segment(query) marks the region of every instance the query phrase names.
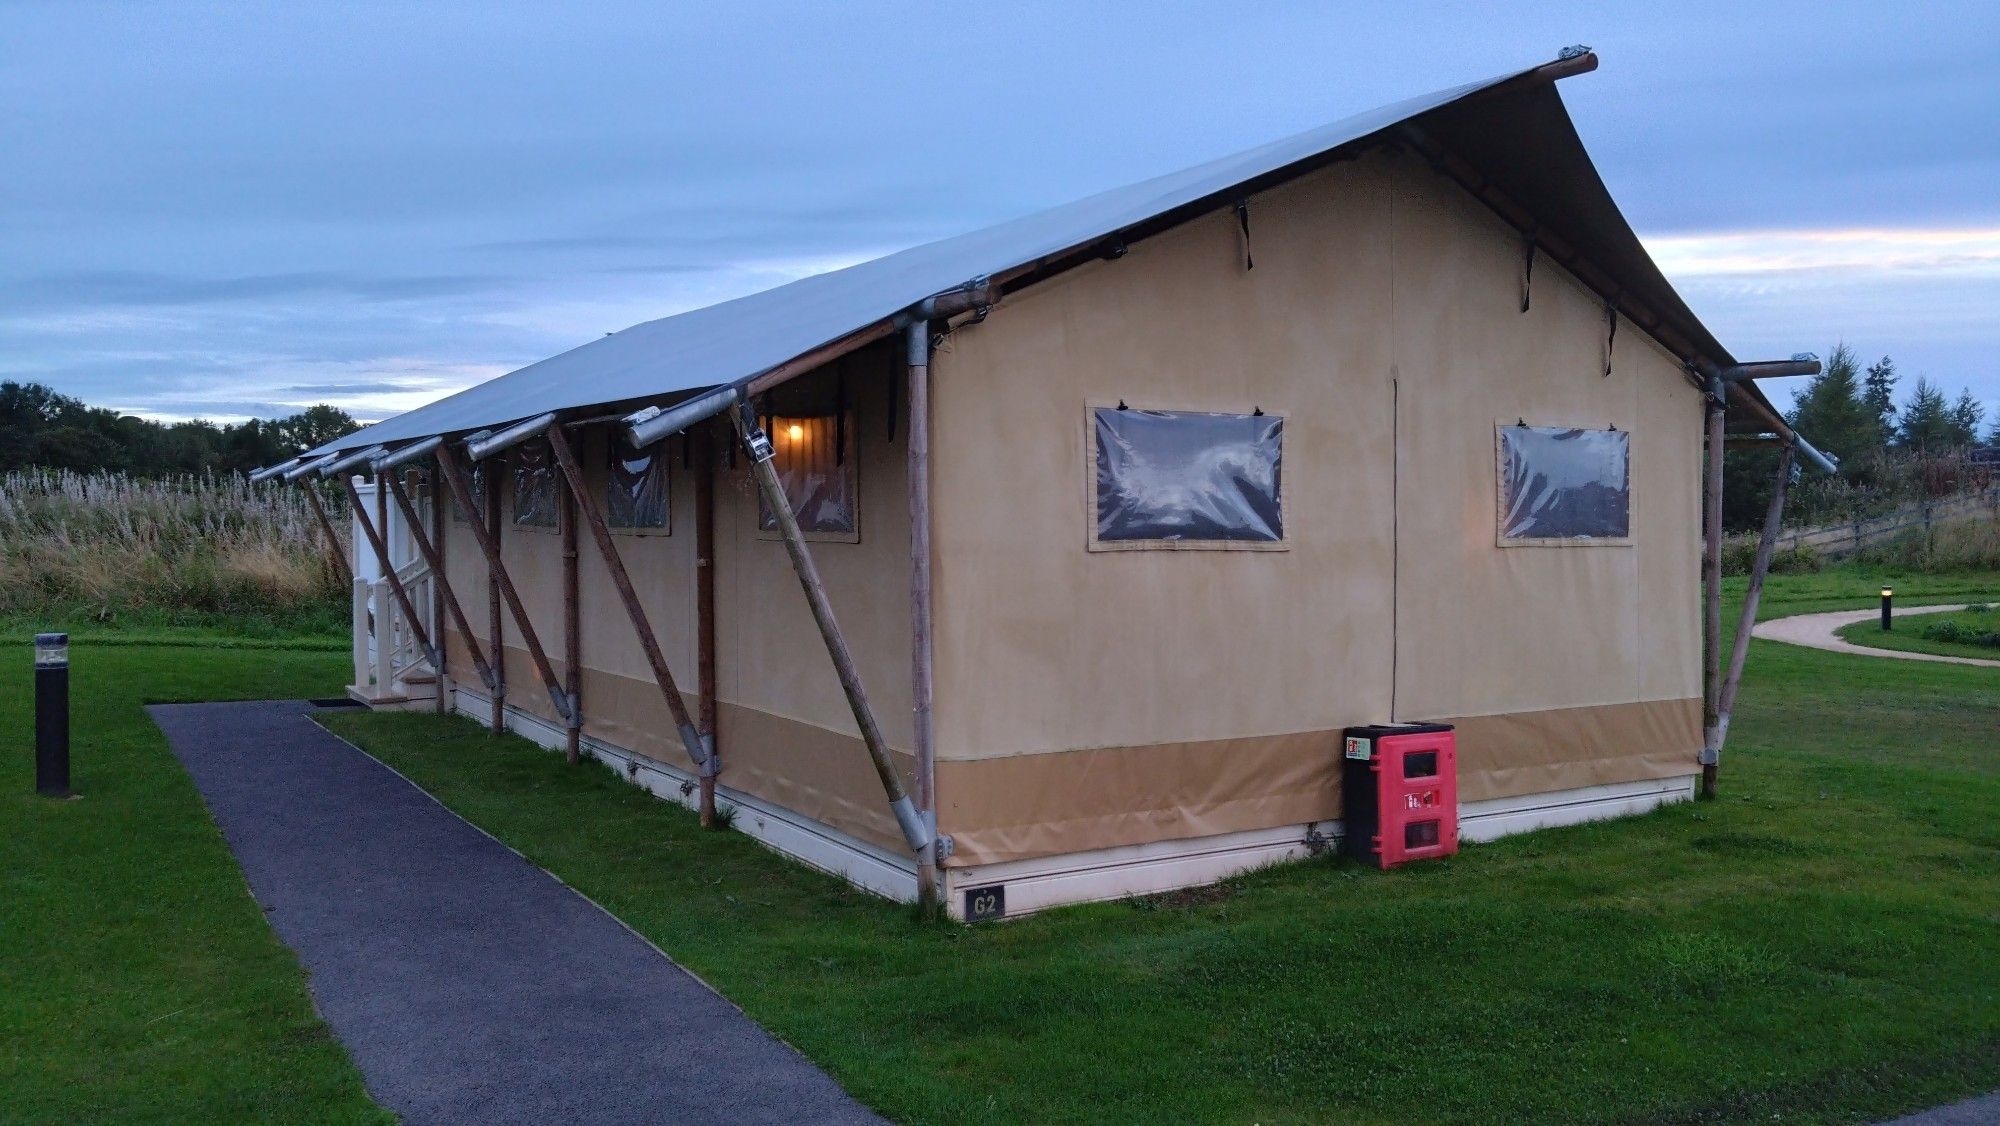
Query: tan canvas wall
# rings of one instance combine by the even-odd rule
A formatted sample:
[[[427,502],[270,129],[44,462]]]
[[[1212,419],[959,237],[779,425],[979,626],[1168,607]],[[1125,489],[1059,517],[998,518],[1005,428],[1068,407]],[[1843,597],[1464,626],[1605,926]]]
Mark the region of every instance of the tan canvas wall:
[[[1467,800],[1691,772],[1699,743],[1697,599],[1699,400],[1670,357],[1628,323],[1620,328],[1612,377],[1603,377],[1604,308],[1555,265],[1539,263],[1532,311],[1521,315],[1519,236],[1415,162],[1376,154],[1262,194],[1252,201],[1252,270],[1233,214],[1209,216],[1010,299],[988,323],[959,333],[938,365],[938,657],[941,820],[965,861],[993,860],[1338,817],[1334,756],[1341,727],[1396,718],[1459,721]],[[1089,551],[1087,407],[1123,401],[1135,407],[1285,414],[1286,551]],[[1495,422],[1618,427],[1633,432],[1634,545],[1621,548],[1502,548],[1496,545]]]
[[[1252,270],[1233,214],[1208,216],[1010,298],[988,321],[950,334],[936,359],[937,719],[942,828],[956,839],[955,863],[978,863],[1338,817],[1337,734],[1351,724],[1429,717],[1459,723],[1466,800],[1689,773],[1699,744],[1697,597],[1699,401],[1667,355],[1629,323],[1620,326],[1612,376],[1603,376],[1604,308],[1549,261],[1538,264],[1532,311],[1519,313],[1520,242],[1509,229],[1418,164],[1378,153],[1261,194],[1252,201]],[[894,849],[897,837],[781,544],[757,531],[755,495],[743,467],[718,471],[718,661],[725,782]],[[1090,551],[1088,406],[1125,401],[1136,407],[1283,414],[1286,542],[1282,551]],[[883,346],[846,368],[860,466],[858,542],[817,542],[813,548],[890,742],[907,766],[910,745],[905,447],[887,436],[894,349]],[[1496,545],[1495,423],[1520,419],[1541,425],[1616,426],[1632,432],[1634,543],[1625,547],[1502,548]],[[589,537],[583,538],[584,705],[590,734],[674,763],[685,759]],[[672,535],[619,540],[689,704],[695,687],[692,479],[673,450]],[[560,659],[559,554],[553,533],[508,527],[507,557],[551,654]],[[484,626],[483,570],[464,526],[452,524],[451,571],[475,621]],[[547,717],[551,710],[509,625],[510,701]],[[601,484],[603,452],[592,439],[584,459]]]

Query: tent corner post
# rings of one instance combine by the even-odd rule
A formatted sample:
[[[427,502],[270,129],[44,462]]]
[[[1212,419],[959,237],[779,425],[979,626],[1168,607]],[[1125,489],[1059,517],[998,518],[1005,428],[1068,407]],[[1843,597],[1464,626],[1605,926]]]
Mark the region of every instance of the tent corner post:
[[[908,504],[911,541],[912,711],[916,759],[915,794],[917,809],[926,817],[928,842],[917,857],[917,884],[920,915],[929,920],[939,914],[941,885],[936,827],[937,815],[934,731],[932,521],[930,489],[930,423],[929,412],[931,337],[929,320],[918,317],[906,327],[907,406],[909,414],[906,439]]]
[[[1698,760],[1701,767],[1700,797],[1707,800],[1715,797],[1720,747],[1721,613],[1722,499],[1723,491],[1725,398],[1712,392],[1706,407],[1706,473],[1704,483],[1703,604],[1702,625],[1703,659],[1703,746]],[[1712,388],[1721,381],[1712,377]]]
[[[580,605],[577,530],[577,507],[575,497],[565,489],[559,500],[558,515],[561,546],[564,647],[564,687],[571,708],[565,727],[565,757],[568,764],[574,766],[580,762],[582,718],[580,707],[581,672]]]
[[[720,768],[718,728],[718,695],[716,653],[714,526],[714,426],[704,425],[684,433],[683,442],[695,442],[695,525],[698,707],[700,731],[704,734],[707,756],[699,776],[698,814],[702,828],[716,828],[715,790]]]

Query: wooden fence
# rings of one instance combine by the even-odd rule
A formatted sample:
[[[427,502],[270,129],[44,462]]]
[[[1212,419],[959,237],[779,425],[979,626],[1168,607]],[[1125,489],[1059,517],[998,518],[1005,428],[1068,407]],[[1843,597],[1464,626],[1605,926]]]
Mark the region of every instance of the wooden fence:
[[[1808,546],[1824,557],[1838,558],[1890,540],[1912,529],[1929,529],[1938,524],[1979,517],[2000,519],[2000,484],[1947,497],[1913,503],[1897,510],[1877,516],[1808,528],[1787,529],[1780,532],[1776,546],[1780,552]],[[1750,534],[1747,538],[1754,541],[1757,536]]]

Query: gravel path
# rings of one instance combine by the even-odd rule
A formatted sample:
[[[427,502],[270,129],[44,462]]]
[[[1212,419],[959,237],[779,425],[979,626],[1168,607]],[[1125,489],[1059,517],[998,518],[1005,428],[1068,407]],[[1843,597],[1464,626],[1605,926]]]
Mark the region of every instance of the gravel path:
[[[311,704],[293,701],[157,706],[148,709],[201,791],[274,928],[307,967],[316,1004],[361,1069],[371,1095],[411,1123],[784,1122],[874,1123],[880,1121],[805,1059],[598,906],[454,814],[391,769],[314,723]]]
[[[1837,652],[1879,657],[2000,668],[2000,661],[1894,650],[1857,645],[1837,636],[1837,630],[1859,622],[1872,621],[1879,619],[1879,609],[1861,611],[1847,610],[1799,615],[1760,622],[1753,627],[1753,637]],[[1897,621],[1925,613],[1957,611],[1967,606],[1919,606],[1895,612]]]

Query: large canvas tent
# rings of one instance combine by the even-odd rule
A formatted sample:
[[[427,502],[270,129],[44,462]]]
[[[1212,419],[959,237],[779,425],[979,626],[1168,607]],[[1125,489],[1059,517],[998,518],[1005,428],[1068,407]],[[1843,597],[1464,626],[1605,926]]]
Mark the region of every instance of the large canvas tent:
[[[346,481],[378,578],[357,580],[357,630],[379,635],[355,692],[391,704],[434,675],[437,703],[616,764],[634,781],[701,806],[735,805],[737,827],[867,887],[966,909],[961,892],[1000,888],[1007,912],[1179,886],[1322,847],[1339,834],[1339,733],[1354,724],[1427,719],[1458,726],[1465,833],[1472,837],[1647,808],[1712,783],[1741,652],[1725,670],[1718,644],[1719,457],[1726,440],[1772,442],[1816,460],[1751,380],[1813,369],[1810,361],[1741,365],[1704,329],[1651,262],[1604,189],[1556,93],[1555,80],[1594,68],[1595,56],[1577,49],[1548,64],[1409,100],[1201,166],[987,229],[616,333],[382,423],[265,472]]]

